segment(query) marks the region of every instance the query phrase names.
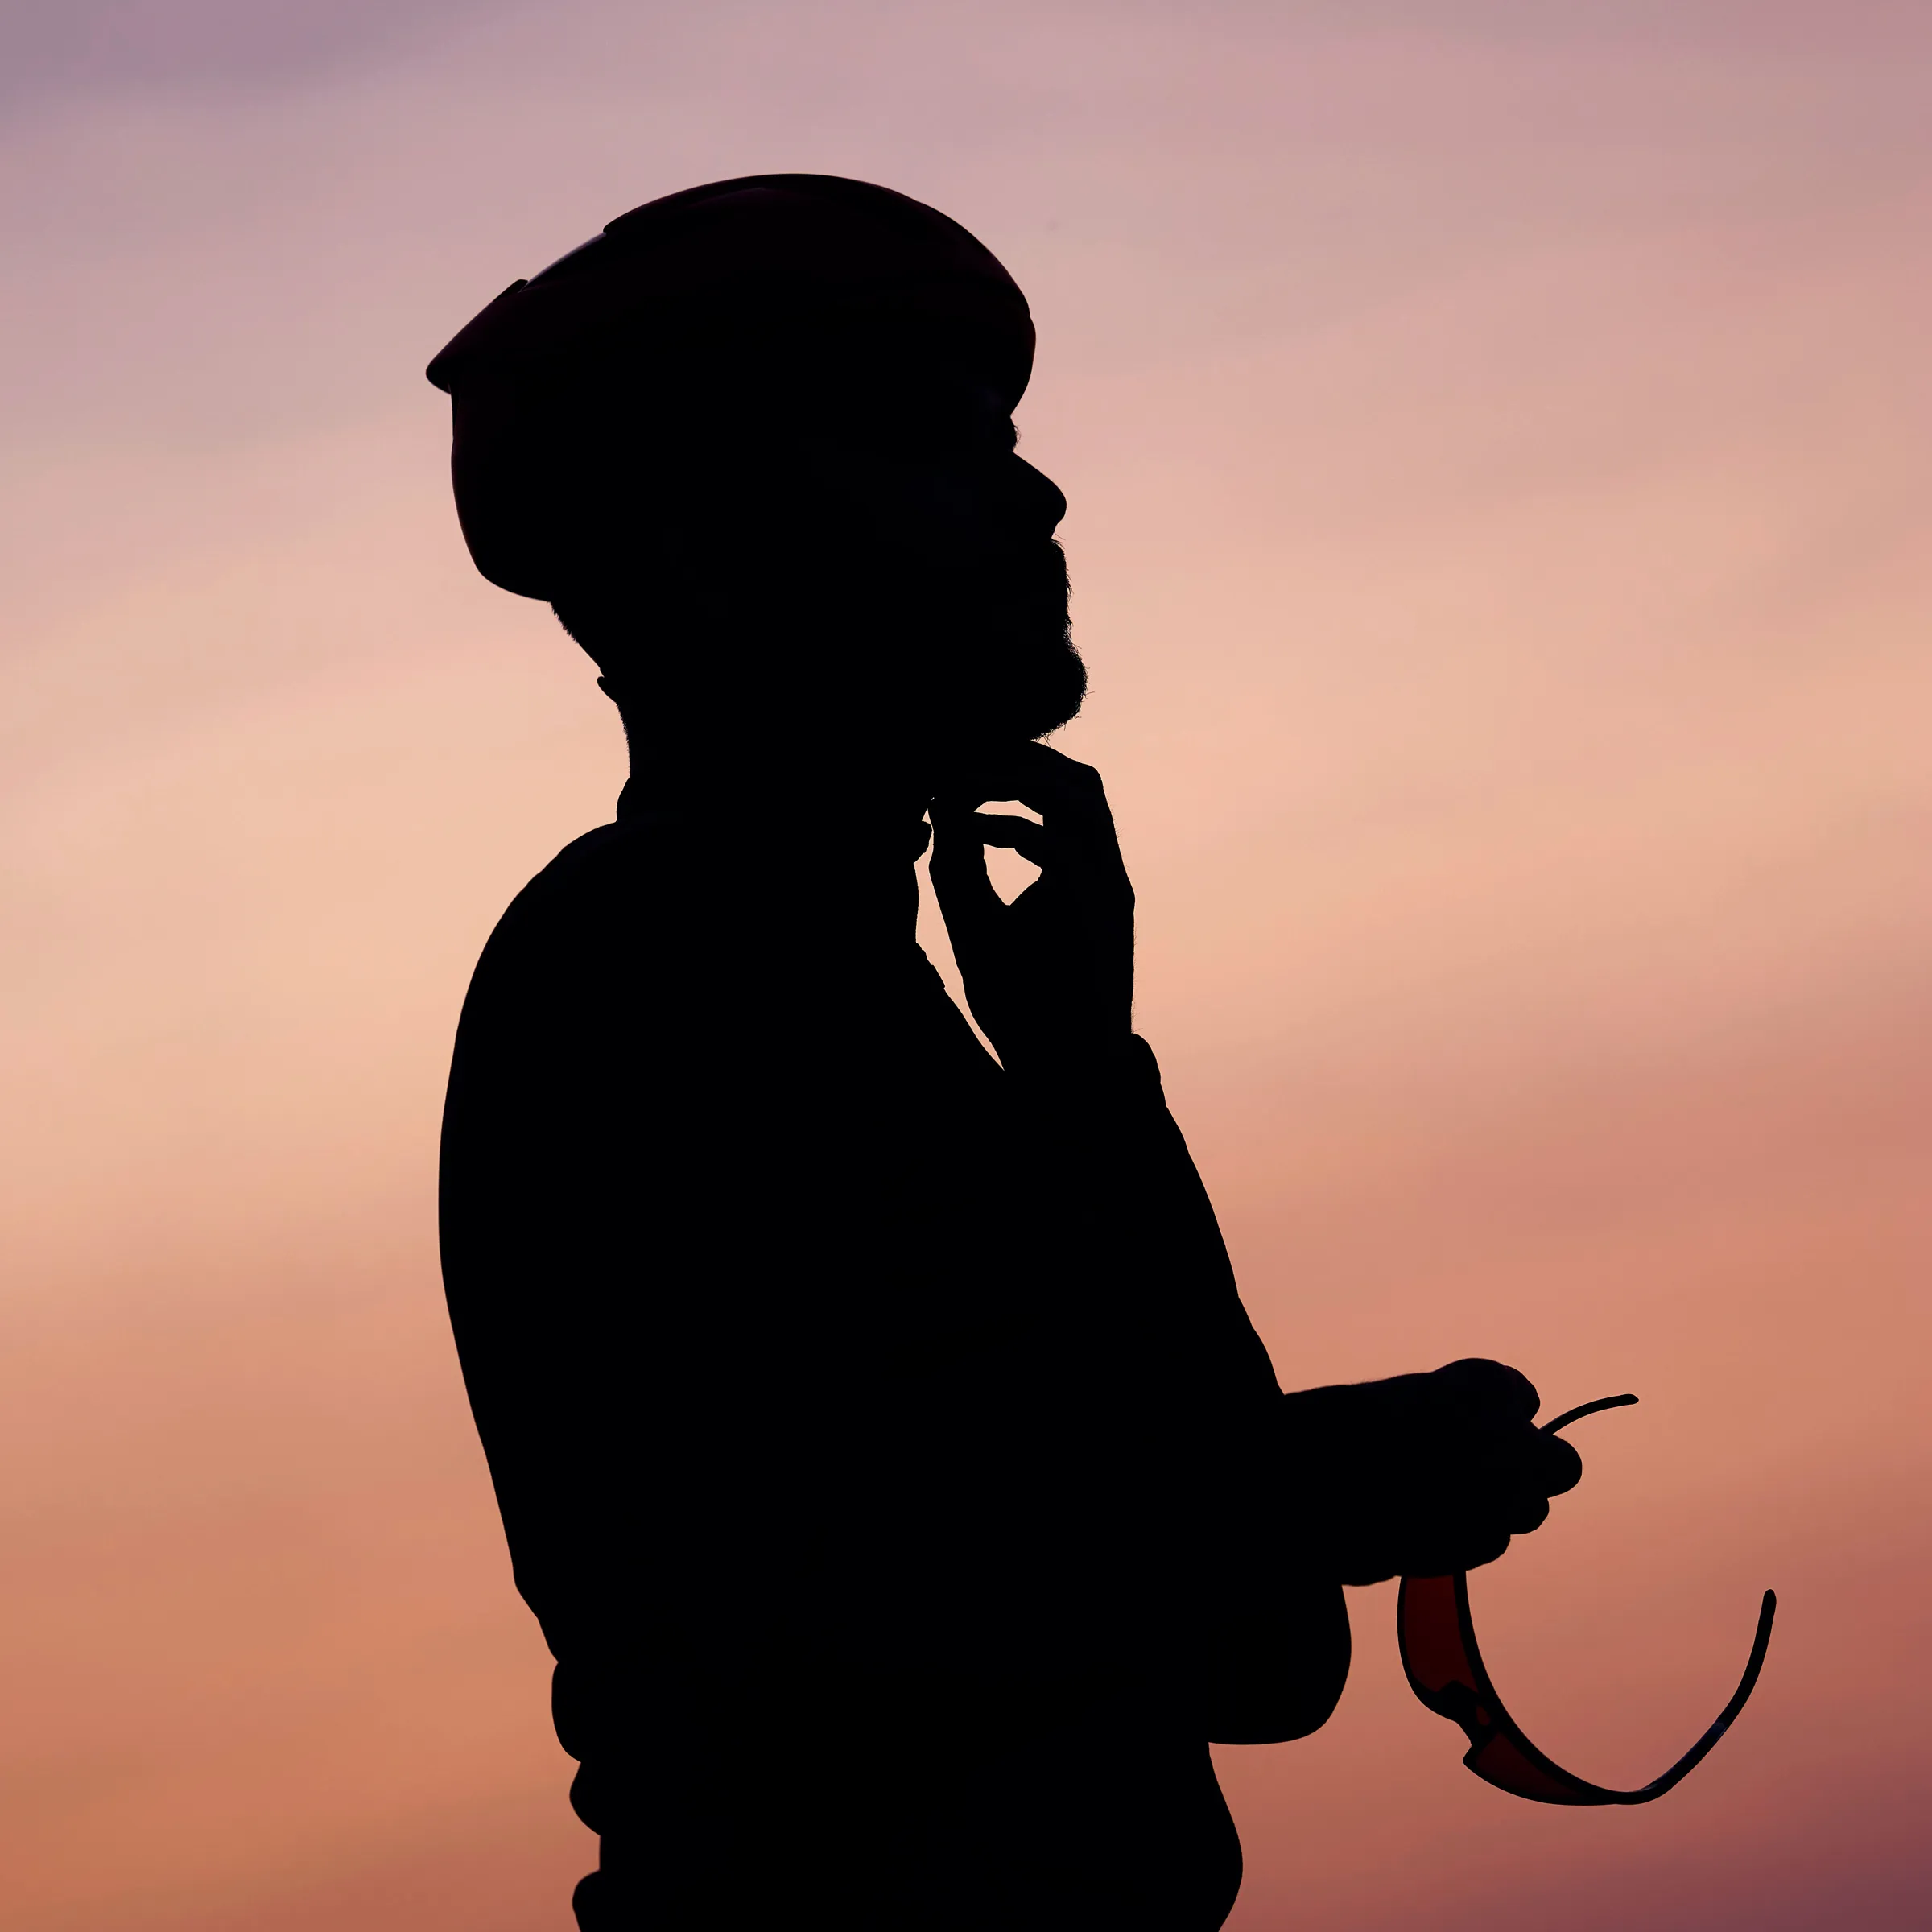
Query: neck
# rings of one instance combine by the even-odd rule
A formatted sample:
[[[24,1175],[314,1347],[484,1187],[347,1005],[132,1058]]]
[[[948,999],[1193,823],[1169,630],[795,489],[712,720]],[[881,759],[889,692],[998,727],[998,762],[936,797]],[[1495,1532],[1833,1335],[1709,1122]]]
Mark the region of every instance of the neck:
[[[630,758],[630,781],[625,789],[632,809],[766,817],[830,810],[840,824],[886,823],[902,827],[922,820],[934,786],[916,758],[900,747],[789,726],[779,720],[734,719],[716,737],[690,733],[672,735],[654,729],[621,706]]]
[[[733,844],[755,841],[764,877],[774,887],[795,858],[844,918],[857,918],[868,901],[896,924],[917,907],[910,868],[926,845],[924,816],[931,789],[910,760],[887,748],[735,725],[727,739],[666,741],[640,731],[626,716],[631,773],[617,804],[620,819],[667,816],[704,840],[718,836]]]

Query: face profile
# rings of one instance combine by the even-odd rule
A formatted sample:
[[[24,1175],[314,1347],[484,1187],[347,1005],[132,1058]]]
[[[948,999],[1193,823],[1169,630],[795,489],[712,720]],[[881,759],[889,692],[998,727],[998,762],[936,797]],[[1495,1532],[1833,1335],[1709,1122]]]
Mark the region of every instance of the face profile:
[[[1059,489],[1017,454],[1012,414],[1030,374],[1034,333],[1024,299],[996,260],[953,222],[887,191],[822,177],[777,176],[725,184],[648,204],[486,308],[431,365],[455,403],[454,474],[460,514],[479,568],[504,587],[551,602],[627,708],[757,728],[778,722],[811,739],[901,734],[942,763],[1043,736],[1075,715],[1086,682],[1068,633],[1065,564],[1053,537],[1067,506]]]
[[[861,649],[866,681],[877,680],[876,699],[854,689],[847,715],[866,718],[869,729],[905,731],[938,749],[993,749],[1044,736],[1072,719],[1085,691],[1085,671],[1071,643],[1066,559],[1054,536],[1067,507],[1058,486],[1018,455],[1011,417],[985,373],[947,363],[855,374],[803,452],[802,520],[806,555],[850,558],[848,579],[828,614]]]
[[[747,422],[737,411],[691,431],[686,448],[654,448],[647,481],[611,480],[617,529],[597,563],[564,581],[551,601],[568,632],[589,650],[621,694],[662,669],[671,612],[687,633],[700,625],[734,683],[696,710],[740,729],[767,713],[802,741],[894,739],[939,768],[1046,735],[1078,712],[1086,674],[1071,640],[1066,562],[1054,534],[1066,506],[1058,487],[1018,455],[1012,419],[991,382],[971,369],[894,361],[875,368],[803,372],[826,390],[787,395]]]

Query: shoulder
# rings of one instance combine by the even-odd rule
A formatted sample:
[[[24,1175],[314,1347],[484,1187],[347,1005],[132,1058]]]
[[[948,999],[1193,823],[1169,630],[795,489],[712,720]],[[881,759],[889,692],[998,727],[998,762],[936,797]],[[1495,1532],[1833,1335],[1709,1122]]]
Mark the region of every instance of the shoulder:
[[[679,895],[674,874],[678,869],[664,839],[648,828],[613,823],[596,828],[570,843],[518,892],[496,924],[478,960],[464,1006],[464,1030],[470,1031],[506,1006],[529,1011],[535,1001],[560,1022],[572,1012],[599,1009],[613,985],[636,986],[646,962],[661,956],[652,935]]]
[[[497,934],[519,935],[554,921],[603,909],[623,892],[627,881],[649,864],[648,836],[620,822],[597,827],[568,844],[516,895],[497,925]]]
[[[518,893],[497,923],[484,950],[483,964],[534,960],[589,943],[609,943],[647,919],[668,894],[676,894],[675,858],[665,840],[651,829],[615,823],[597,828],[568,844]]]

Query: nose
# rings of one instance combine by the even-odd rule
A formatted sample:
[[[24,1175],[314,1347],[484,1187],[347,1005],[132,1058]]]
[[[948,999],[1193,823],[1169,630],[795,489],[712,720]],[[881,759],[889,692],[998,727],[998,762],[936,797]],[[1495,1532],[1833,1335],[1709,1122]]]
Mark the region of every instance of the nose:
[[[1051,535],[1065,516],[1068,506],[1064,494],[1053,481],[1036,468],[1016,455],[1012,458],[1015,482],[1012,492],[1018,515],[1025,522],[1030,534]]]

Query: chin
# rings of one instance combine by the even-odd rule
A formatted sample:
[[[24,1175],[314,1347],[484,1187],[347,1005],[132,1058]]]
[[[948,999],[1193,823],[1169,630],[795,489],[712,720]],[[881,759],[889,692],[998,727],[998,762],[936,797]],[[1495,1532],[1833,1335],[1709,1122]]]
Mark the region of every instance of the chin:
[[[1028,681],[1029,688],[1022,694],[1018,693],[1009,715],[1013,734],[1030,741],[1042,737],[1071,721],[1081,710],[1088,684],[1085,665],[1070,641],[1063,636],[1051,654],[1045,658]]]
[[[969,680],[931,691],[923,709],[927,724],[924,735],[932,751],[945,762],[978,762],[1042,737],[1071,720],[1079,713],[1086,689],[1086,668],[1071,646],[1062,641],[1051,654],[1022,668],[1009,664],[999,669],[981,663]]]
[[[1087,669],[1071,638],[1069,587],[1063,555],[1058,543],[1048,543],[1016,568],[952,604],[952,619],[933,641],[940,671],[931,707],[951,737],[979,745],[1012,744],[1039,739],[1071,721],[1080,711],[1088,688]]]

